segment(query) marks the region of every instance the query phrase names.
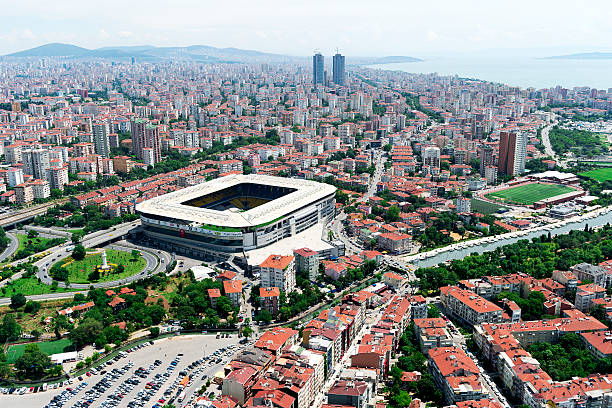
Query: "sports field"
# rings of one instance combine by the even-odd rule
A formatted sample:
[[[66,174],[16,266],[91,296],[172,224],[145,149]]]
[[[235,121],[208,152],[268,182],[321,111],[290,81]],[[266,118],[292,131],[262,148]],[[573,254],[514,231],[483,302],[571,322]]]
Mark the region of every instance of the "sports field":
[[[584,172],[578,175],[589,178],[599,182],[607,181],[612,180],[612,168],[608,167],[609,168],[600,168]]]
[[[506,203],[513,203],[523,205],[532,205],[533,203],[543,199],[553,197],[575,191],[574,188],[562,185],[548,184],[530,183],[490,193],[485,195],[486,198]]]
[[[50,355],[70,351],[74,351],[74,347],[72,346],[72,342],[68,339],[61,339],[55,341],[39,342],[35,343],[43,353]],[[25,348],[27,344],[20,344],[18,345],[11,345],[7,347],[6,355],[7,357],[7,362],[11,364],[15,362],[24,352]]]
[[[504,206],[473,198],[471,200],[471,207],[472,211],[484,214],[491,214],[496,213],[498,210],[506,208]]]

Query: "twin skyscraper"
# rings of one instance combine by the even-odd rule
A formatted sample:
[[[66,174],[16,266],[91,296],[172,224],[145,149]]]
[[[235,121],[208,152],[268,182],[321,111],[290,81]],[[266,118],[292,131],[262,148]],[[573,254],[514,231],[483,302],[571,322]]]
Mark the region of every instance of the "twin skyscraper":
[[[337,85],[344,86],[345,84],[345,57],[337,52],[333,57],[333,83]],[[324,56],[320,53],[316,53],[313,57],[313,84],[326,84],[327,82],[326,73],[324,69]]]

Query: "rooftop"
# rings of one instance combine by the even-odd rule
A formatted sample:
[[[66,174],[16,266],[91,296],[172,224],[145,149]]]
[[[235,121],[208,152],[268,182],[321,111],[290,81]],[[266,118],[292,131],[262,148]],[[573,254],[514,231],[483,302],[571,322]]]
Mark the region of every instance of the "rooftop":
[[[262,175],[237,175],[233,174],[156,197],[138,204],[136,210],[141,213],[155,215],[174,219],[178,218],[197,225],[208,224],[218,226],[240,228],[260,225],[273,222],[277,219],[300,209],[309,203],[322,199],[335,193],[336,188],[328,184],[306,180],[277,177]],[[244,183],[248,183],[296,189],[291,193],[246,211],[240,212],[221,211],[207,208],[201,208],[185,205],[185,202],[238,185]]]

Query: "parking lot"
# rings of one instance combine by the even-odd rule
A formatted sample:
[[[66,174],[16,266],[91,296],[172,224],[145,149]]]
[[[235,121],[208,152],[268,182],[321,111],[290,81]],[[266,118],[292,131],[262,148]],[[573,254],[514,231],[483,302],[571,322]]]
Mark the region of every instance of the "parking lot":
[[[192,400],[201,386],[214,377],[238,350],[242,347],[235,333],[219,339],[216,335],[187,335],[155,340],[153,345],[149,344],[131,352],[127,352],[109,364],[102,364],[92,376],[83,375],[81,381],[76,377],[72,383],[59,388],[36,393],[0,395],[3,406],[20,407],[85,407],[89,406],[104,407],[150,407],[167,403],[172,397],[176,406],[183,406]],[[179,383],[187,374],[190,378],[183,395]]]

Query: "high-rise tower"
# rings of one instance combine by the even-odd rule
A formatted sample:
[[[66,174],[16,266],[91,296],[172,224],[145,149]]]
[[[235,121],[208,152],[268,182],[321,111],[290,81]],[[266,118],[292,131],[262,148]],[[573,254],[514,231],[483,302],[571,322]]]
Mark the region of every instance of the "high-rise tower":
[[[340,53],[336,53],[333,57],[333,82],[338,85],[345,86],[345,56],[341,55]]]
[[[320,53],[316,53],[313,57],[313,84],[324,84],[324,56]]]

